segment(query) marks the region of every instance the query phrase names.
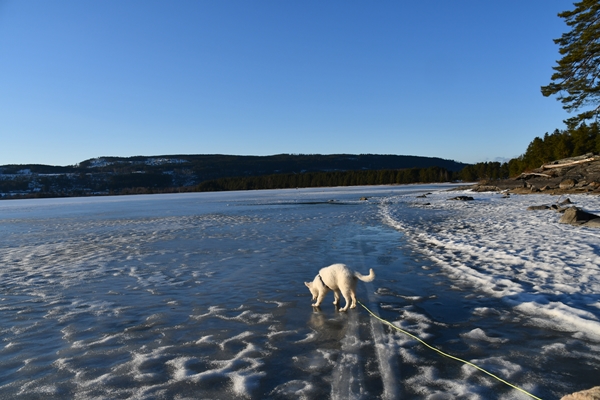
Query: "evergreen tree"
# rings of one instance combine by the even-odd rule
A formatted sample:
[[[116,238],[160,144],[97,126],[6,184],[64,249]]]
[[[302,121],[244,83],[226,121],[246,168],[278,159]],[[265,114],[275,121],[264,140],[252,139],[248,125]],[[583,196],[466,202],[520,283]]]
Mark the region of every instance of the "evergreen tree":
[[[550,84],[541,88],[543,95],[547,97],[556,94],[563,104],[563,108],[570,112],[578,110],[583,107],[592,106],[592,109],[580,113],[576,116],[565,121],[569,127],[573,128],[588,119],[597,118],[600,114],[600,0],[583,0],[574,4],[576,9],[558,14],[572,30],[553,41],[560,46],[559,51],[562,57],[553,68],[556,72],[552,75]]]

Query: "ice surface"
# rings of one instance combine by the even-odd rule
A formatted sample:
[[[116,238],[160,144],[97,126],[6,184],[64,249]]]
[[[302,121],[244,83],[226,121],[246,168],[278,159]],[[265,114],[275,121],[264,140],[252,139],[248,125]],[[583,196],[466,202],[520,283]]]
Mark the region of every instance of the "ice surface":
[[[378,315],[449,353],[480,365],[543,398],[553,398],[597,384],[600,361],[600,234],[592,229],[558,225],[558,215],[550,211],[525,211],[528,205],[547,204],[557,199],[546,196],[514,196],[507,200],[493,194],[472,194],[476,201],[467,203],[446,200],[454,195],[433,186],[367,187],[172,195],[0,201],[0,364],[0,398],[138,398],[301,399],[326,398],[523,399],[527,397],[469,367],[441,357],[409,337],[386,326],[359,308],[345,313],[335,312],[332,295],[315,311],[303,282],[312,279],[321,267],[340,261],[365,274],[373,267],[377,275],[375,282],[358,284],[358,298]],[[600,204],[595,197],[571,196],[571,200],[590,211],[599,212]],[[416,197],[431,191],[425,200]]]

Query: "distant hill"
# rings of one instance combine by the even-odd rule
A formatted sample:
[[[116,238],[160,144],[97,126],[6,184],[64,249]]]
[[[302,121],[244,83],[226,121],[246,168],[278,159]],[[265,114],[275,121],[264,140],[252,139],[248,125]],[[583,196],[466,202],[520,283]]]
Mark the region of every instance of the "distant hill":
[[[439,158],[414,156],[365,154],[305,155],[280,154],[269,156],[200,155],[179,155],[116,157],[102,157],[86,160],[74,166],[53,166],[36,164],[26,165],[0,165],[0,196],[5,197],[19,197],[66,196],[120,194],[174,191],[194,191],[201,183],[226,178],[242,178],[281,174],[330,173],[334,172],[417,169],[423,169],[435,167],[453,173],[462,170],[467,164]]]

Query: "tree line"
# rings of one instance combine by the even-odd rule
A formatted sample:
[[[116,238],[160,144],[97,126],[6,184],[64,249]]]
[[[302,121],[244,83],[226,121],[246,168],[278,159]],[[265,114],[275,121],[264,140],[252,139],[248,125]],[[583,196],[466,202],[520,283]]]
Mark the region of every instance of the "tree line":
[[[209,179],[193,185],[182,185],[177,173],[171,174],[151,170],[145,173],[110,174],[110,173],[88,174],[81,172],[77,174],[56,174],[36,177],[38,191],[31,190],[32,177],[28,175],[19,176],[13,179],[0,179],[0,193],[13,193],[10,198],[73,196],[156,193],[265,189],[399,184],[451,182],[455,181],[472,182],[484,180],[497,180],[516,176],[525,171],[537,168],[544,164],[554,160],[582,155],[591,152],[600,154],[600,124],[595,122],[554,131],[551,135],[547,133],[542,137],[536,137],[529,145],[524,154],[505,163],[495,162],[483,162],[467,166],[458,171],[436,166],[425,168],[370,169],[325,171],[311,171],[299,173],[277,173]]]
[[[556,130],[551,134],[546,133],[543,137],[537,137],[529,144],[525,153],[505,163],[495,162],[483,162],[465,167],[459,174],[460,179],[467,181],[487,180],[504,179],[517,176],[523,172],[535,169],[554,160],[584,155],[588,153],[600,153],[600,125],[596,122],[589,124],[584,124],[562,130]]]
[[[399,184],[448,182],[456,179],[458,173],[439,167],[431,167],[427,168],[414,168],[395,170],[391,169],[381,170],[366,170],[315,172],[309,172],[297,174],[275,174],[260,176],[223,178],[203,182],[196,187],[196,191],[219,191],[297,188],[320,187],[349,186]]]

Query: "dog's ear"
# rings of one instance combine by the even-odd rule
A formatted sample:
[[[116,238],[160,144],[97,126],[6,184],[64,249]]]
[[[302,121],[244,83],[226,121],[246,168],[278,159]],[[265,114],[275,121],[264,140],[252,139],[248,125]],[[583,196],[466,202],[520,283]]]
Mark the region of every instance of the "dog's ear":
[[[304,282],[304,283],[310,290],[312,283],[312,282]]]

